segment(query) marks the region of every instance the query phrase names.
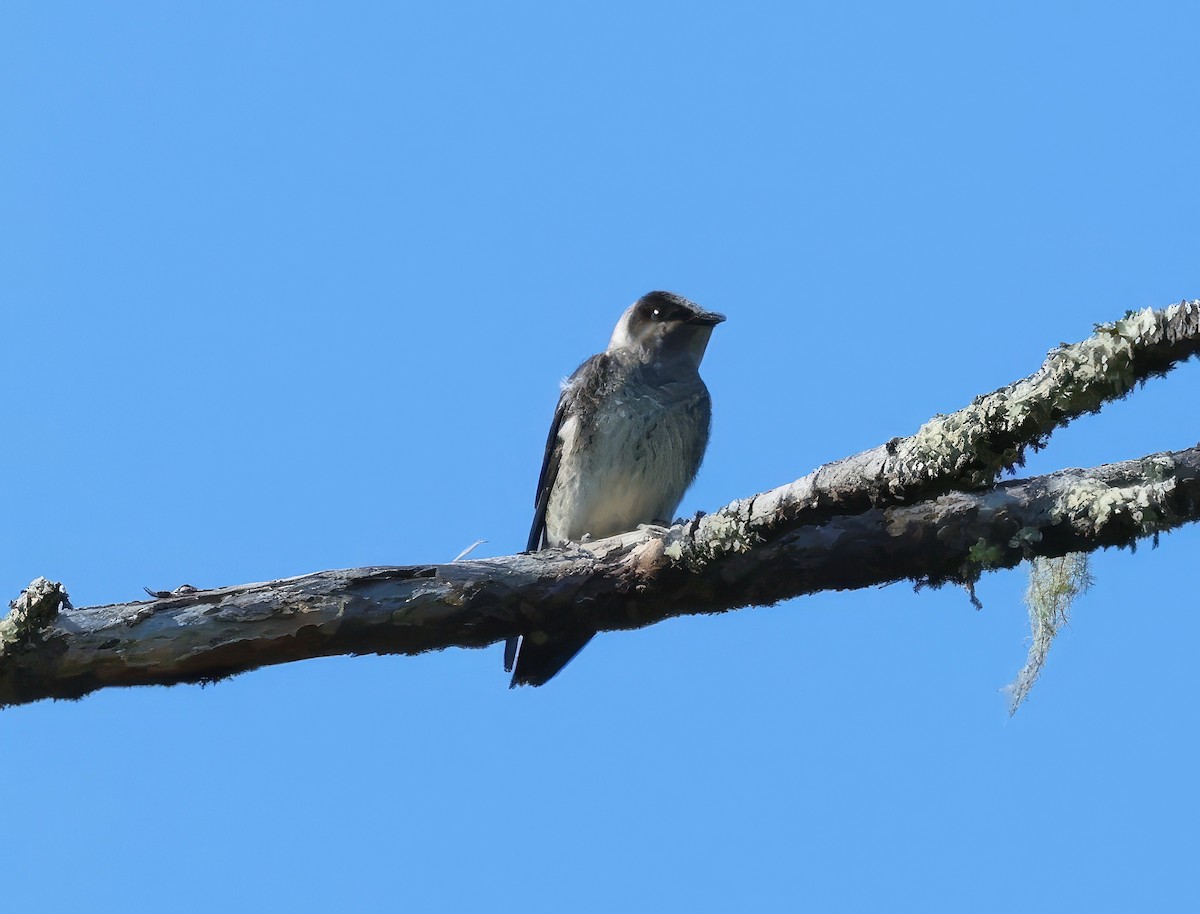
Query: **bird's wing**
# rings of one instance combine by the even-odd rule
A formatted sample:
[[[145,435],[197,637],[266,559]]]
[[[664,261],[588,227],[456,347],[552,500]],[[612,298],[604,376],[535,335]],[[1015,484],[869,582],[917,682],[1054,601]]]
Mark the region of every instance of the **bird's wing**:
[[[556,483],[563,449],[559,434],[568,415],[576,411],[576,407],[596,399],[610,382],[612,360],[607,354],[601,353],[593,356],[583,362],[563,385],[547,439],[543,462],[536,489],[534,518],[527,543],[527,551],[536,551],[546,546],[546,514],[551,494]]]
[[[536,489],[534,517],[528,537],[526,551],[531,552],[537,551],[546,545],[546,512],[552,490],[556,480],[562,452],[562,443],[559,439],[559,432],[572,398],[572,389],[569,381],[559,398],[546,442],[544,457]],[[519,639],[514,637],[505,641],[504,668],[507,673],[512,671],[518,651]]]
[[[545,547],[546,523],[546,512],[552,490],[557,477],[562,451],[562,443],[558,435],[571,399],[571,393],[569,387],[560,397],[547,438],[543,462],[536,489],[534,517],[527,542],[526,551],[533,552]]]
[[[593,401],[610,382],[612,365],[611,357],[601,352],[582,363],[564,384],[546,442],[546,455],[541,464],[541,474],[538,478],[538,497],[534,500],[533,527],[529,527],[529,540],[525,551],[533,552],[546,546],[546,509],[558,478],[558,468],[563,456],[563,441],[558,436],[568,415],[582,402]],[[592,639],[596,632],[582,631],[559,632],[539,644],[528,638],[510,638],[504,645],[504,670],[512,674],[512,685],[542,685],[561,669]]]

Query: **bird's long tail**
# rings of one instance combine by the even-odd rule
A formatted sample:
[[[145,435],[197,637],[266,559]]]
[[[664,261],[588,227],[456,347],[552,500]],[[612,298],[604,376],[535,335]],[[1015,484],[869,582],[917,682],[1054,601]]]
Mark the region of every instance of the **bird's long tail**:
[[[523,685],[540,686],[545,684],[573,659],[578,652],[594,637],[595,632],[584,631],[561,634],[539,639],[535,636],[525,636],[520,639],[508,639],[505,650],[505,669],[513,671],[510,687]]]
[[[507,639],[505,644],[504,659],[504,668],[505,672],[512,672],[515,661],[517,656],[520,639],[516,637]]]

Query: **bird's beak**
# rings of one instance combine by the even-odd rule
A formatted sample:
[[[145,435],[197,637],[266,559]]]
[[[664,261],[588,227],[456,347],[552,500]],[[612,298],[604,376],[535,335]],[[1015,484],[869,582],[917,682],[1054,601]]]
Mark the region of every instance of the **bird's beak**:
[[[713,326],[726,320],[725,316],[717,312],[700,310],[696,310],[686,323],[694,325]]]

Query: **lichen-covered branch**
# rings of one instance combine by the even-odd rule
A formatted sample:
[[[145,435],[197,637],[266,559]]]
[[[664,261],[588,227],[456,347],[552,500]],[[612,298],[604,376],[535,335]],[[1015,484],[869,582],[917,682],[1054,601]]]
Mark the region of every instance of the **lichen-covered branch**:
[[[981,570],[1013,566],[1025,559],[1127,544],[1200,518],[1200,447],[1087,470],[1069,470],[973,492],[952,492],[912,505],[876,507],[765,537],[755,514],[730,506],[715,515],[676,525],[662,537],[638,532],[578,547],[493,559],[436,565],[330,571],[286,580],[209,590],[182,590],[154,600],[79,609],[70,608],[60,587],[35,583],[36,622],[25,612],[0,644],[0,706],[50,698],[75,698],[104,686],[205,681],[275,663],[336,654],[414,653],[451,647],[481,647],[516,634],[559,630],[580,624],[595,630],[633,629],[678,615],[718,612],[824,590],[857,588],[906,579],[932,583],[973,580]]]
[[[1022,464],[1026,448],[1041,448],[1053,431],[1081,415],[1098,411],[1105,403],[1124,397],[1139,383],[1164,373],[1200,352],[1200,300],[1181,302],[1163,309],[1132,312],[1120,321],[1099,325],[1086,341],[1055,347],[1035,374],[978,398],[962,410],[930,420],[917,433],[827,465],[790,484],[735,503],[710,523],[721,525],[730,514],[749,519],[749,542],[820,521],[835,515],[856,513],[870,507],[910,503],[949,491],[989,486],[1004,472]]]

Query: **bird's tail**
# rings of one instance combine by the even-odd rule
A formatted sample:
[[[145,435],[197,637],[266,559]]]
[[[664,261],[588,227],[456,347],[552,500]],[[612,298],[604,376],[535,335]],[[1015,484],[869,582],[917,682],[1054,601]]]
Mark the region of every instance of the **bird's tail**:
[[[508,639],[505,650],[505,671],[513,671],[510,687],[523,685],[540,686],[545,684],[573,659],[596,633],[584,631],[558,634],[540,639],[526,635],[519,639]]]
[[[504,668],[505,672],[512,672],[515,661],[517,656],[520,639],[516,637],[507,639],[505,644],[504,659]]]

